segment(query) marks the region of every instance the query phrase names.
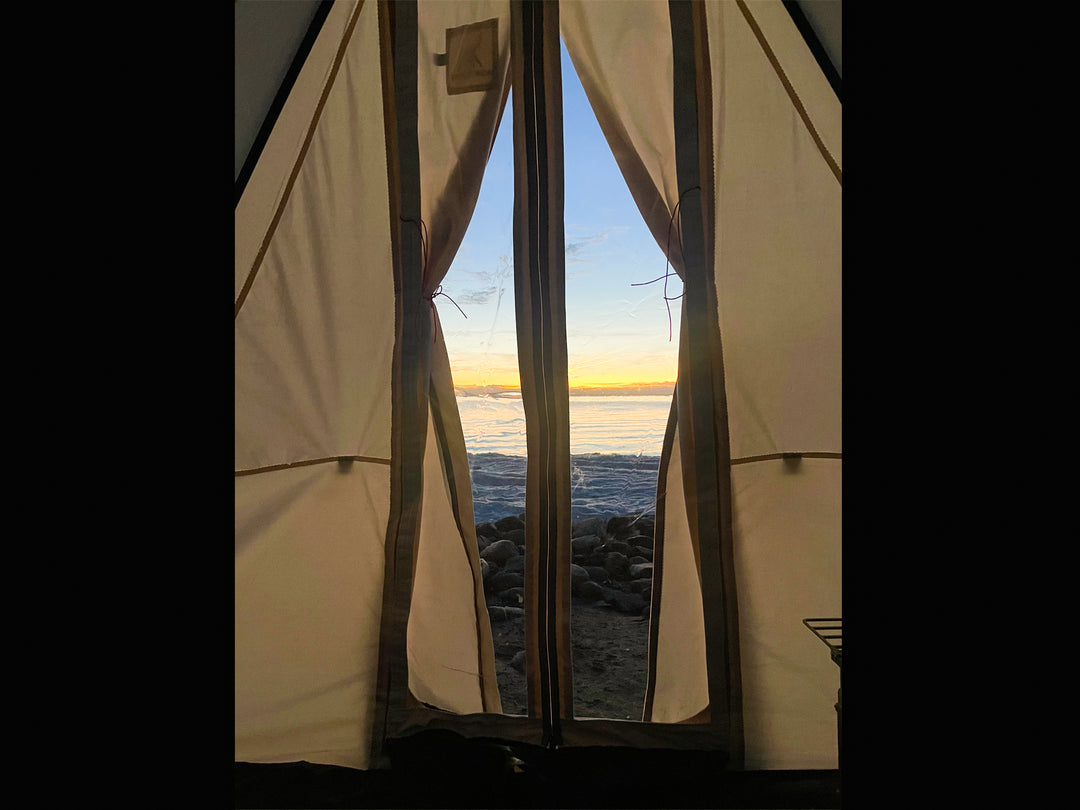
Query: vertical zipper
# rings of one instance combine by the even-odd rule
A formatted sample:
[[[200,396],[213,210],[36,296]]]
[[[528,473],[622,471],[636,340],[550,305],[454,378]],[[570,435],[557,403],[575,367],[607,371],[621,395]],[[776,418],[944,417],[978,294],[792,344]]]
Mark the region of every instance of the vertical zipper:
[[[538,491],[536,526],[536,626],[535,648],[539,677],[539,701],[542,724],[542,745],[553,749],[561,745],[561,702],[559,654],[558,535],[560,524],[559,476],[562,472],[560,465],[561,411],[555,400],[557,389],[553,375],[559,362],[561,344],[553,330],[560,322],[551,290],[559,290],[551,272],[558,272],[559,257],[552,257],[551,212],[550,145],[546,136],[549,113],[544,70],[551,44],[546,39],[545,15],[557,13],[557,5],[529,0],[513,0],[513,13],[517,18],[515,43],[521,50],[521,87],[514,87],[521,96],[526,200],[520,210],[528,243],[519,247],[527,258],[528,317],[527,356],[531,389],[526,398],[531,404],[540,441],[536,443],[535,456],[528,461],[535,466],[535,485]]]

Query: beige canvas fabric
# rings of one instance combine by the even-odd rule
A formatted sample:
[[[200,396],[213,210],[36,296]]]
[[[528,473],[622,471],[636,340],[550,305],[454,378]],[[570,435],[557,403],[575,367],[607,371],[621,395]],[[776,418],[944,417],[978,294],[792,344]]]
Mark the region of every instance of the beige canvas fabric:
[[[430,294],[446,274],[468,227],[479,192],[483,174],[509,88],[509,4],[507,0],[456,0],[452,2],[423,2],[418,4],[418,73],[419,139],[421,174],[421,205],[427,230],[428,266],[425,273],[426,291]],[[446,86],[447,67],[435,64],[435,55],[447,52],[447,30],[485,20],[497,19],[498,58],[490,90],[449,95]],[[454,53],[454,57],[467,64],[472,55]]]
[[[376,3],[334,5],[294,91],[236,210],[238,288],[253,278],[235,324],[235,464],[236,476],[235,641],[235,754],[238,761],[302,761],[368,767],[383,577],[383,546],[389,509],[390,383],[394,317]],[[302,119],[313,114],[324,87],[329,88],[314,127]],[[267,247],[252,276],[254,255],[265,240]],[[290,464],[306,466],[251,473],[267,467]],[[361,457],[339,465],[335,457]]]
[[[739,14],[749,28],[757,27],[777,60],[783,73],[783,80],[790,84],[795,96],[804,108],[816,134],[821,138],[824,147],[842,169],[842,107],[828,81],[782,3],[775,0],[756,0],[737,2],[726,0],[721,3],[707,4],[706,11],[711,31],[721,30],[724,20],[737,19],[732,15]]]
[[[355,15],[358,5],[357,0],[344,0],[333,5],[278,116],[260,155],[258,170],[249,177],[242,198],[236,206],[234,235],[235,293],[238,298],[258,254],[264,238],[285,191],[288,180],[307,135],[311,121],[334,63],[339,44]]]
[[[427,448],[424,472],[425,482],[420,541],[418,546],[413,596],[408,626],[409,688],[415,698],[443,709],[463,713],[483,711],[480,684],[476,604],[474,599],[473,574],[460,536],[457,531],[435,436],[434,425],[429,415]]]
[[[676,429],[666,483],[666,491],[661,598],[659,606],[659,627],[654,701],[650,720],[655,722],[676,723],[698,715],[709,703],[705,650],[705,634],[700,577],[690,534],[683,491],[680,440]]]
[[[840,105],[781,3],[724,3],[706,5],[711,69],[715,187],[715,270],[729,415],[731,458],[774,457],[733,467],[734,530],[744,693],[746,768],[836,767],[834,692],[840,676],[820,643],[800,624],[803,617],[840,614],[841,272]],[[676,203],[670,38],[667,3],[620,3],[618,15],[610,15],[610,4],[563,1],[563,35],[593,109],[643,216],[662,250],[669,247],[669,225]],[[675,722],[693,717],[707,702],[701,616],[701,592],[681,492],[681,474],[673,455],[668,484],[653,721]],[[769,534],[782,531],[768,499],[746,501],[762,491],[741,484],[752,476],[778,476],[789,467],[777,455],[784,452],[826,453],[838,458],[802,460],[803,468],[833,465],[824,484],[811,483],[805,473],[789,475],[771,496],[798,499],[801,507],[833,515],[827,527],[814,532],[791,513],[783,541],[799,555],[778,557],[774,564],[757,551],[778,541]],[[681,275],[677,220],[670,237],[669,259]],[[780,592],[774,586],[785,579],[794,592]],[[789,645],[784,656],[769,655],[780,644]],[[684,666],[692,650],[702,665]]]
[[[422,226],[427,250],[424,291],[432,296],[447,271],[470,221],[509,87],[509,4],[504,0],[477,0],[473,2],[421,3],[417,7],[419,32],[417,69]],[[453,512],[445,463],[430,414],[424,464],[424,495],[408,634],[410,692],[419,700],[449,711],[464,713],[485,711],[482,692],[487,691],[487,711],[500,711],[487,611],[481,582],[471,498],[460,492],[458,515]],[[452,66],[437,65],[435,55],[447,52],[447,30],[495,18],[499,54],[488,90],[456,94],[447,93],[446,73]],[[442,407],[442,429],[450,434],[445,452],[452,453],[458,479],[467,474],[468,462],[456,409],[454,389],[437,307],[448,299],[432,298],[432,408]],[[470,55],[451,54],[452,59]]]
[[[735,2],[707,5],[713,65],[716,195],[716,279],[730,414],[731,455],[735,459],[779,452],[841,452],[841,189],[743,13]],[[814,126],[829,132],[838,122],[840,104],[781,4],[749,3],[746,10],[773,23],[768,31],[786,31],[789,36],[768,41],[787,76],[818,77],[825,88],[801,98]],[[778,9],[780,17],[765,14]],[[839,157],[838,141],[832,151]]]
[[[710,4],[707,9],[713,68],[716,193],[716,278],[728,395],[731,456],[735,460],[785,452],[828,453],[837,457],[785,461],[774,457],[732,466],[732,479],[747,768],[831,768],[837,765],[835,709],[839,672],[823,645],[800,622],[806,617],[841,616],[842,284],[841,266],[842,194],[840,182],[811,132],[811,126],[836,162],[840,161],[840,104],[780,3]],[[754,31],[755,23],[766,41],[764,46]]]
[[[724,99],[715,109],[717,196],[717,240],[716,275],[729,398],[733,459],[785,452],[841,453],[841,184],[810,130],[816,131],[835,161],[840,161],[839,105],[783,8],[753,2],[740,7],[727,3],[709,9],[710,35],[719,39],[721,60],[714,68],[714,95]],[[804,617],[841,616],[841,462],[839,457],[792,462],[774,458],[733,466],[736,550],[748,768],[819,768],[836,766],[834,698],[840,674],[821,644],[800,623]],[[766,43],[753,31],[756,23]]]
[[[672,116],[674,101],[669,5],[661,0],[619,4],[619,14],[612,14],[610,3],[561,2],[564,41],[601,128],[646,223],[661,249],[665,251],[679,275],[683,272],[677,220],[672,228],[672,219],[679,201]],[[676,445],[669,468],[665,514],[662,599],[658,610],[660,628],[651,719],[660,722],[679,722],[698,714],[708,703],[700,570],[693,543],[684,495],[680,452]],[[681,331],[686,332],[685,307]]]
[[[802,458],[799,462],[772,461],[733,466],[732,474],[735,499],[736,560],[740,601],[740,631],[747,769],[808,769],[837,767],[837,717],[835,709],[840,672],[824,644],[801,624],[803,618],[842,616],[841,569],[841,463],[833,459]]]
[[[236,537],[234,599],[235,757],[238,761],[271,762],[307,761],[361,768],[368,767],[383,573],[382,545],[389,508],[389,466],[357,462],[345,467],[333,462],[235,478]]]
[[[303,161],[235,323],[235,469],[244,470],[346,455],[390,459],[390,378],[394,328],[394,290],[391,270],[386,170],[375,3],[360,12]],[[264,169],[277,177],[293,173],[292,164],[284,172],[265,157],[251,177],[259,183]],[[241,204],[236,215],[238,234],[250,228]]]
[[[254,762],[298,761],[370,767],[387,528],[390,513],[391,389],[396,313],[376,2],[335,2],[236,209],[235,454],[235,759]],[[841,141],[839,104],[780,2],[708,4],[715,155],[715,273],[728,402],[746,761],[748,768],[822,768],[836,765],[835,703],[839,672],[801,619],[841,613]],[[460,474],[467,466],[437,309],[447,299],[433,298],[432,379],[413,381],[430,387],[422,505],[406,644],[412,697],[458,714],[481,735],[491,730],[475,713],[499,710],[490,635],[475,546],[471,498]],[[422,226],[427,249],[423,294],[435,293],[468,225],[508,87],[509,15],[507,2],[421,2],[418,69]],[[644,219],[663,249],[678,199],[673,137],[671,38],[667,2],[564,2],[559,5],[567,48]],[[667,506],[653,720],[670,725],[700,715],[708,701],[702,590],[682,485],[681,445],[677,432],[667,478]],[[442,55],[447,28],[497,17],[500,61],[490,90],[447,95]],[[677,223],[668,254],[681,271]],[[777,456],[792,452],[827,455],[790,461]]]
[[[466,601],[466,591],[471,589],[473,597],[471,619],[474,626],[471,636],[464,618],[460,630],[463,635],[461,643],[476,651],[480,710],[487,712],[501,712],[501,704],[495,672],[493,643],[479,560],[467,453],[452,381],[450,364],[441,327],[436,318],[436,334],[433,348],[431,391],[450,392],[450,396],[431,396],[429,431],[439,424],[438,434],[446,444],[438,455],[429,434],[429,450],[425,455],[425,467],[433,467],[431,476],[425,468],[425,504],[421,527],[421,550],[433,542],[444,546],[454,565],[468,571],[469,580],[455,583],[455,598]],[[433,628],[443,622],[441,590],[418,577],[410,617],[417,614],[430,620]],[[437,501],[439,509],[448,512],[449,524],[427,509],[428,500]],[[451,507],[451,498],[459,503],[456,516]],[[470,692],[470,706],[475,706],[477,698]],[[411,635],[409,639],[416,639],[424,650],[421,637]],[[444,706],[444,701],[434,700],[435,705]],[[445,626],[437,630],[446,637]],[[428,692],[435,697],[436,690]]]
[[[671,120],[673,101],[673,75],[669,11],[666,0],[637,0],[623,3],[593,2],[589,0],[560,0],[561,35],[603,133],[648,228],[663,251],[669,246],[669,226],[678,196],[675,160],[675,140]],[[671,234],[669,257],[678,274],[682,274],[682,259],[676,235]]]

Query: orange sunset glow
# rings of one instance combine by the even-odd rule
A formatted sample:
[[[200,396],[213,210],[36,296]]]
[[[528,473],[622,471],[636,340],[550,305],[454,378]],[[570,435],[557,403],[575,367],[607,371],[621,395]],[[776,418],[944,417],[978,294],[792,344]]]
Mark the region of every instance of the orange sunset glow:
[[[569,384],[571,392],[587,390],[593,393],[607,392],[613,394],[654,393],[668,394],[674,389],[676,372],[674,361],[669,361],[652,367],[644,363],[638,368],[628,370],[616,369],[605,369],[596,364],[586,371],[571,367],[569,371]],[[516,364],[498,367],[489,362],[474,365],[452,362],[452,371],[455,387],[467,390],[487,388],[505,390],[519,390],[520,378]]]

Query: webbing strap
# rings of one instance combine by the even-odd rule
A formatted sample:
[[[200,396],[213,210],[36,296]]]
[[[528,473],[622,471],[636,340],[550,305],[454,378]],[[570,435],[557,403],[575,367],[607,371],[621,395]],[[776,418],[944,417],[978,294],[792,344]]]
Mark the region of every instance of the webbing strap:
[[[379,15],[391,235],[396,297],[396,339],[392,373],[391,486],[390,516],[387,531],[373,749],[378,757],[388,731],[388,708],[410,705],[406,638],[423,493],[423,469],[428,419],[428,381],[430,376],[431,322],[428,302],[422,294],[423,252],[420,231],[401,223],[420,218],[420,187],[417,95],[417,12],[415,0],[379,2]]]
[[[701,577],[706,643],[710,725],[728,741],[731,766],[739,770],[743,764],[742,698],[733,556],[732,509],[727,406],[713,261],[715,220],[713,215],[714,193],[710,65],[703,4],[680,0],[669,0],[673,54],[674,122],[677,184],[680,192],[684,278],[685,329],[681,333],[677,400],[687,512]]]

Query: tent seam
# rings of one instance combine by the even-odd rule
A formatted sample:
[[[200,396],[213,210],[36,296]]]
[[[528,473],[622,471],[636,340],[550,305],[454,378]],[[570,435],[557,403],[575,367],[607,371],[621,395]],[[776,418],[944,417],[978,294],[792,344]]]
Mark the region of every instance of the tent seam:
[[[306,466],[335,462],[358,461],[377,464],[390,465],[392,460],[378,457],[370,457],[358,455],[344,455],[292,462],[255,468],[251,468],[234,471],[234,476],[238,477]]]
[[[842,454],[835,452],[780,452],[776,453],[753,456],[740,457],[731,459],[731,465],[751,463],[770,460],[775,460],[793,457],[827,459],[833,459],[842,460]]]
[[[824,143],[810,119],[805,108],[761,30],[752,16],[744,0],[737,0],[737,4],[742,12],[761,47],[773,67],[788,95],[838,182],[842,186],[842,171],[835,159]]]
[[[305,159],[316,129],[318,128],[326,101],[335,82],[347,48],[350,42],[365,0],[359,0],[341,43],[304,141],[275,213],[243,287],[235,304],[234,319],[238,316],[252,286],[256,275],[261,267],[270,243],[289,200],[301,167]]]

